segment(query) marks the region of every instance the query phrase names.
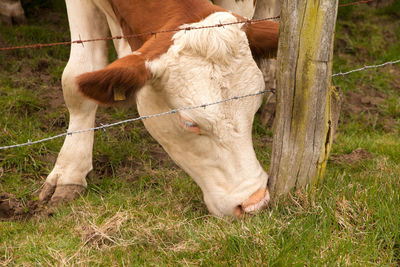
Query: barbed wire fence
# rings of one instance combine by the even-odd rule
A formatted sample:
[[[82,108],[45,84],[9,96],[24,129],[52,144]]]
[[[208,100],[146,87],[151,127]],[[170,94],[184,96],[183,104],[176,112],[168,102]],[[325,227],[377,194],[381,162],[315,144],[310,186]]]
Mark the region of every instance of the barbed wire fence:
[[[104,129],[123,124],[136,121],[159,117],[174,114],[178,112],[183,111],[204,108],[204,109],[210,106],[221,104],[231,101],[255,96],[264,94],[267,92],[275,92],[275,89],[264,90],[256,93],[246,94],[247,95],[236,96],[222,100],[210,103],[207,103],[199,105],[179,108],[156,114],[138,117],[120,121],[114,123],[101,125],[101,126],[80,130],[67,132],[57,135],[39,140],[35,141],[29,141],[25,143],[7,146],[0,147],[0,150],[19,147],[31,145],[40,143],[48,141],[69,135],[82,133]]]
[[[199,105],[179,108],[156,114],[137,117],[99,126],[91,128],[74,131],[68,131],[57,135],[33,141],[29,140],[25,143],[4,146],[0,146],[0,150],[29,146],[49,141],[71,135],[100,130],[132,122],[165,116],[174,114],[181,111],[204,108],[204,109],[210,106],[221,104],[228,102],[256,96],[270,92],[275,93],[275,89],[271,88],[258,92],[229,98],[210,103],[206,103]],[[280,18],[279,16],[261,19],[255,19],[226,23],[222,23],[214,25],[210,25],[199,27],[184,27],[176,29],[172,29],[159,31],[149,32],[139,34],[120,36],[116,36],[101,38],[82,40],[78,40],[66,42],[61,42],[42,44],[35,44],[19,46],[6,47],[0,48],[0,51],[7,51],[20,49],[49,47],[54,46],[63,45],[82,44],[86,42],[91,42],[108,40],[136,38],[144,36],[183,31],[187,31],[221,27],[238,24],[248,24],[271,20],[276,20]],[[353,73],[400,63],[400,59],[382,63],[382,64],[366,66],[348,71],[332,74],[332,78],[345,76]],[[341,5],[338,6],[341,7],[355,5],[372,2],[377,0],[363,0]]]
[[[341,72],[333,74],[332,73],[332,77],[343,76],[348,75],[353,73],[362,71],[370,69],[379,68],[389,65],[397,64],[400,63],[400,58],[399,60],[391,61],[386,62],[381,64],[376,65],[366,66],[356,69],[348,71],[343,73]]]
[[[372,2],[374,2],[377,0],[360,0],[362,1],[358,1],[344,4],[339,5],[339,7],[346,7],[355,5],[364,4]]]
[[[260,19],[254,19],[242,20],[234,22],[214,24],[215,25],[210,25],[195,27],[183,27],[172,29],[163,30],[157,31],[151,31],[138,34],[125,35],[121,35],[108,37],[91,39],[81,40],[82,39],[72,41],[60,42],[42,44],[40,43],[35,44],[18,46],[6,47],[0,48],[0,51],[15,50],[19,49],[32,48],[39,48],[55,46],[63,45],[82,44],[89,42],[105,41],[109,40],[122,39],[130,39],[153,35],[154,36],[160,34],[177,32],[182,31],[188,32],[187,31],[206,29],[222,27],[233,25],[242,24],[252,24],[265,21],[271,21],[278,20],[281,16],[277,16],[273,17]]]
[[[235,22],[225,23],[221,23],[213,25],[202,26],[198,27],[183,27],[172,29],[163,30],[157,31],[152,31],[138,34],[126,35],[120,35],[108,37],[82,40],[82,39],[71,41],[60,42],[48,43],[44,44],[40,43],[27,45],[6,47],[0,47],[0,51],[7,51],[20,49],[33,48],[39,48],[55,46],[63,45],[82,44],[89,42],[104,41],[118,39],[127,39],[136,38],[153,35],[156,36],[157,34],[170,33],[181,31],[187,31],[205,29],[220,27],[239,24],[251,24],[259,22],[279,20],[281,16],[277,16],[273,17],[258,19],[253,19],[243,20]],[[377,0],[363,0],[340,5],[338,7],[343,7],[356,5],[363,4],[376,1]]]

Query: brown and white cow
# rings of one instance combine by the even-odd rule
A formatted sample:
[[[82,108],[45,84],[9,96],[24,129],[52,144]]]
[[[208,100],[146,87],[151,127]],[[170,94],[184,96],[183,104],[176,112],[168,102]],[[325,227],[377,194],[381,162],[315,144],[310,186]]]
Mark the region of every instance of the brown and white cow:
[[[153,35],[143,35],[137,38],[114,40],[119,59],[107,66],[107,43],[103,41],[72,45],[69,60],[62,77],[62,84],[65,100],[70,113],[69,132],[93,127],[98,104],[109,105],[135,101],[140,115],[149,115],[177,108],[213,102],[235,96],[258,92],[264,89],[263,77],[253,58],[262,53],[269,53],[277,48],[278,23],[267,21],[248,25],[236,24],[222,27]],[[178,165],[182,167],[202,189],[205,202],[210,212],[217,215],[237,215],[258,210],[266,206],[269,200],[267,185],[268,177],[258,161],[253,148],[251,135],[253,118],[262,101],[262,95],[208,107],[204,109],[189,110],[170,115],[144,121],[145,127],[163,147]],[[224,23],[235,22],[243,18],[205,0],[166,0],[161,2],[156,0],[66,0],[72,40],[100,38],[108,35],[137,34],[190,26],[194,27]],[[85,177],[92,168],[93,131],[67,136],[54,168],[48,177],[38,200],[55,202],[74,198],[87,187]]]

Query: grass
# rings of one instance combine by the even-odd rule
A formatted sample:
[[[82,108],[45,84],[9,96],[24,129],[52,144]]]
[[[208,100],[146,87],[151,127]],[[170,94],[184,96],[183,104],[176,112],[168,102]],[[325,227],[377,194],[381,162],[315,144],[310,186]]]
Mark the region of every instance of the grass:
[[[95,132],[94,164],[95,170],[88,177],[89,188],[86,194],[69,205],[59,207],[47,216],[38,216],[25,221],[0,221],[0,265],[20,266],[71,265],[109,266],[113,265],[142,266],[192,265],[221,266],[229,265],[312,266],[400,266],[400,125],[400,65],[388,67],[361,72],[335,79],[334,84],[341,87],[346,95],[338,131],[324,180],[314,192],[302,191],[294,192],[266,212],[240,220],[210,216],[203,202],[200,190],[190,178],[173,163],[139,122]],[[59,78],[68,57],[69,47],[46,48],[0,53],[0,144],[19,143],[42,138],[64,132],[68,120],[66,107],[63,103]],[[335,47],[334,72],[345,71],[365,65],[375,64],[395,59],[400,55],[400,23],[397,2],[391,7],[374,8],[364,5],[339,10]],[[38,145],[0,152],[0,191],[9,192],[26,203],[37,193],[53,165],[63,140],[59,139]],[[28,25],[15,28],[0,26],[0,45],[9,45],[66,40],[69,38],[66,16],[58,6],[40,20],[31,19]],[[271,145],[267,140],[273,132],[261,126],[257,115],[254,130],[254,141],[257,155],[264,167],[269,168]],[[136,110],[109,109],[100,109],[96,123],[106,123],[137,116]],[[354,151],[360,147],[364,152],[358,158]],[[49,23],[49,18],[55,19],[58,23]]]

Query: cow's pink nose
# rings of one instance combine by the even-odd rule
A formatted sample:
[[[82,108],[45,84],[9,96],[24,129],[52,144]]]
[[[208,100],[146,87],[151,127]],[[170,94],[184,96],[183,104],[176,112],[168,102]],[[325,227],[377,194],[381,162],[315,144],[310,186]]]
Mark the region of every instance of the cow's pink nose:
[[[239,205],[235,208],[235,215],[240,218],[241,217],[245,214],[248,213],[255,213],[266,208],[268,205],[270,198],[270,197],[268,189],[261,188],[258,190],[250,196],[248,200]]]

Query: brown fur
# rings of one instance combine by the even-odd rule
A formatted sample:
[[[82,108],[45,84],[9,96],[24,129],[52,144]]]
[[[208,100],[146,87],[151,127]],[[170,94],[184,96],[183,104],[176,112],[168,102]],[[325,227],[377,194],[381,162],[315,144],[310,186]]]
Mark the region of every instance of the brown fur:
[[[138,55],[129,55],[114,62],[102,70],[91,72],[78,76],[77,81],[81,92],[85,95],[97,101],[102,104],[109,105],[115,104],[114,95],[114,89],[118,89],[125,96],[128,101],[133,98],[136,91],[144,86],[147,80],[150,76],[150,73],[145,66],[145,62],[144,58]]]
[[[172,44],[173,32],[154,35],[146,35],[128,39],[132,51],[139,51],[142,55],[131,55],[117,60],[104,69],[80,75],[77,79],[80,91],[85,95],[105,105],[113,105],[117,103],[114,98],[114,87],[125,96],[127,100],[122,102],[131,102],[137,90],[144,86],[146,82],[152,76],[145,66],[145,61],[154,59],[165,53]],[[226,10],[212,4],[207,0],[187,0],[183,1],[173,0],[165,0],[161,2],[157,0],[136,1],[130,0],[109,0],[122,27],[124,35],[140,34],[165,30],[176,29],[183,24],[198,22],[213,13]],[[245,29],[254,57],[264,55],[276,50],[278,39],[278,22],[265,21],[247,25]],[[241,20],[245,20],[242,16],[235,15]]]
[[[130,34],[139,34],[151,32],[155,32],[165,30],[176,29],[183,24],[197,22],[205,18],[212,13],[225,10],[220,7],[213,5],[208,0],[187,0],[183,1],[173,0],[165,0],[161,2],[157,0],[136,1],[120,0],[110,0],[110,1],[122,27],[125,35]],[[133,51],[137,49],[152,37],[149,35],[145,35],[137,38],[132,38],[128,40]],[[167,50],[169,46],[167,46],[161,42],[157,42],[159,46],[164,46]],[[174,33],[162,33],[157,36],[163,35],[172,36]]]
[[[260,22],[255,22],[247,25],[245,29],[246,34],[248,39],[253,56],[256,60],[260,57],[275,57],[277,49],[278,44],[279,26],[279,22],[269,21],[258,21]]]

